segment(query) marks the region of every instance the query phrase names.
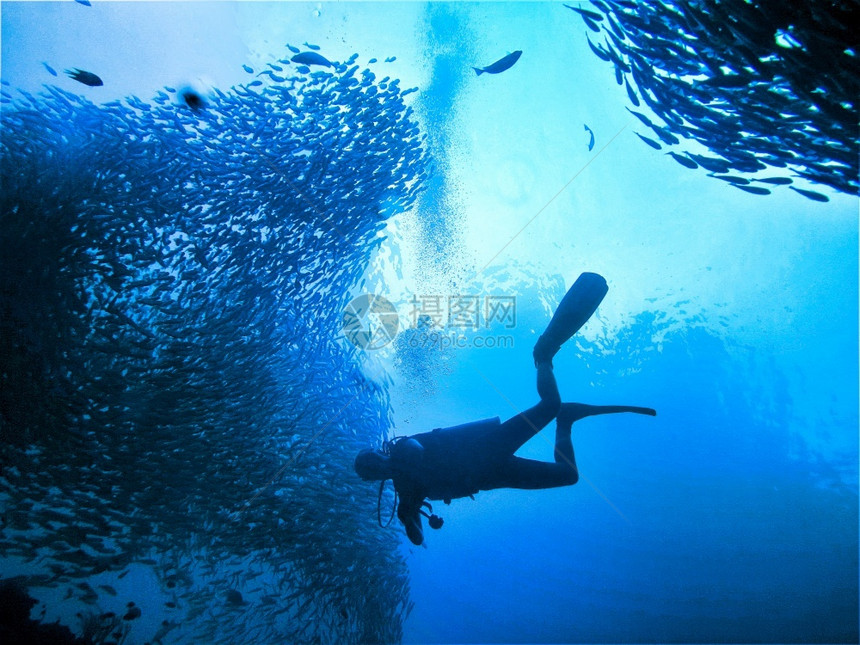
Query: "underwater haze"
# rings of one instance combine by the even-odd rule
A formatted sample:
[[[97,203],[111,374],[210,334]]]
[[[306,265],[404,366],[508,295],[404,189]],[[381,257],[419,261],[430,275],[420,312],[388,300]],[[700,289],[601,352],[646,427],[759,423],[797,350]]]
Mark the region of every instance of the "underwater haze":
[[[860,1],[781,3],[759,0],[536,2],[134,2],[65,0],[0,4],[0,642],[109,643],[856,643],[858,639],[858,186],[860,69],[854,25]],[[393,490],[360,480],[352,468],[357,451],[391,439],[491,417],[509,418],[537,402],[532,349],[565,292],[583,271],[604,275],[610,290],[595,314],[553,360],[563,401],[654,407],[658,416],[616,415],[579,420],[572,429],[580,480],[575,486],[544,490],[493,490],[432,507],[445,523],[415,547],[392,512]],[[530,459],[553,460],[551,426],[517,452]]]

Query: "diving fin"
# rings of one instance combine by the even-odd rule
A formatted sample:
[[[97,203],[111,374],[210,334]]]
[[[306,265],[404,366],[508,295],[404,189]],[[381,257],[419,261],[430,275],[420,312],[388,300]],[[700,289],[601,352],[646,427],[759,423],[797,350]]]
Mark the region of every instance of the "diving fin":
[[[533,353],[535,364],[543,362],[550,362],[561,346],[577,332],[593,314],[608,292],[608,287],[603,277],[594,273],[583,273],[570,288],[558,306],[544,333],[540,336],[535,346]]]
[[[652,416],[658,415],[655,409],[637,406],[615,405],[592,405],[577,403],[562,403],[561,408],[557,416],[559,423],[573,423],[586,417],[607,414],[624,413],[628,412],[633,413]]]

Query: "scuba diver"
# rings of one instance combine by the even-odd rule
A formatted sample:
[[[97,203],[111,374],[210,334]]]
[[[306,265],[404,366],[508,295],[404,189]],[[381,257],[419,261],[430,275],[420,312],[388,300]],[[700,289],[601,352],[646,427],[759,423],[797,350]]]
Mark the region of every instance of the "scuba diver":
[[[545,331],[538,339],[533,352],[540,401],[534,406],[502,423],[496,418],[399,438],[387,443],[383,450],[363,449],[355,459],[354,470],[364,481],[380,481],[380,501],[385,480],[392,479],[399,502],[397,515],[412,543],[420,546],[424,540],[421,516],[427,517],[432,528],[441,528],[442,519],[432,514],[432,506],[426,500],[443,500],[447,504],[453,499],[472,496],[480,491],[502,488],[529,489],[545,489],[576,484],[579,478],[571,437],[572,423],[589,416],[626,412],[656,416],[656,411],[650,408],[627,406],[600,406],[562,402],[553,372],[552,360],[562,345],[578,331],[593,314],[608,291],[605,278],[593,273],[583,273],[565,295]],[[556,423],[554,462],[543,462],[517,457],[513,453],[554,419]]]

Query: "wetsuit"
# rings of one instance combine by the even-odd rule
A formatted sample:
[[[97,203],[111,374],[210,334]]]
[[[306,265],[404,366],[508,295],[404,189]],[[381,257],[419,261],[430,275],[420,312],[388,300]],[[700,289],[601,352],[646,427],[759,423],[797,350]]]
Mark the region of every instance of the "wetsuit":
[[[447,501],[472,495],[480,491],[501,488],[540,489],[571,485],[579,480],[571,440],[571,426],[574,419],[559,419],[556,431],[555,462],[542,462],[513,456],[518,449],[557,416],[561,403],[556,383],[550,364],[538,366],[538,392],[541,398],[537,405],[500,424],[497,419],[424,433],[402,439],[392,446],[391,451],[394,484],[400,498],[397,513],[411,541],[419,545],[424,541],[420,512],[424,499]]]

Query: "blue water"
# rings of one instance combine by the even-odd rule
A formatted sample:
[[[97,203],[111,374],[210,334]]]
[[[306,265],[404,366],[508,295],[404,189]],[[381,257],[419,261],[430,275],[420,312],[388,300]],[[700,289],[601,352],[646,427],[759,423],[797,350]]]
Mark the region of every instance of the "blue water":
[[[777,186],[769,196],[747,194],[646,146],[611,67],[589,51],[583,21],[559,3],[2,3],[3,118],[47,84],[83,98],[70,112],[38,109],[1,135],[70,154],[73,175],[59,156],[39,156],[47,175],[4,170],[37,186],[65,218],[59,227],[95,216],[97,257],[113,257],[140,279],[154,269],[132,251],[169,230],[195,240],[207,260],[186,256],[166,279],[173,290],[127,287],[111,306],[121,306],[134,323],[151,330],[150,353],[80,390],[117,406],[120,421],[75,417],[113,461],[96,456],[84,476],[61,465],[88,463],[65,442],[66,427],[35,416],[4,416],[4,441],[23,451],[38,445],[50,455],[5,478],[2,574],[29,576],[30,593],[47,606],[46,617],[80,631],[76,611],[123,612],[128,600],[144,609],[124,643],[146,643],[166,620],[177,623],[162,642],[339,642],[402,639],[403,643],[858,642],[858,196],[798,181],[830,199],[824,204]],[[475,499],[433,504],[446,525],[413,547],[396,521],[386,530],[376,525],[377,488],[351,473],[352,457],[361,446],[493,415],[508,418],[537,401],[530,351],[557,303],[582,271],[606,276],[610,291],[596,314],[554,360],[562,399],[655,407],[657,418],[622,415],[586,419],[574,425],[573,440],[581,478],[573,489],[481,492]],[[141,496],[105,501],[127,514],[88,534],[123,545],[112,566],[47,584],[55,523],[18,534],[23,512],[31,518],[103,476]],[[330,111],[336,92],[327,87],[303,112],[313,126],[289,135],[270,129],[291,96],[312,96],[312,82],[345,73],[312,68],[301,89],[249,94],[239,86],[291,54],[287,43],[306,52],[306,42],[333,62],[356,55],[361,88],[379,87],[385,76],[401,81],[363,118],[348,108]],[[126,354],[136,335],[84,340],[65,351],[41,311],[62,320],[67,302],[29,296],[26,266],[50,266],[65,250],[36,244],[4,280],[5,317],[45,362]],[[374,350],[355,346],[342,327],[344,306],[365,292],[390,300],[400,317],[394,341]],[[145,135],[130,105],[108,103],[133,95],[167,115],[176,113],[184,128],[211,139],[185,167],[171,115]],[[91,168],[124,161],[134,187],[88,194]],[[179,345],[141,298],[175,299],[186,313],[169,313],[192,346]],[[96,312],[113,290],[114,268],[93,263],[91,292]],[[30,235],[26,222],[4,202],[4,250]],[[180,104],[164,87],[191,88],[210,103],[202,117]],[[99,108],[142,136],[135,144],[123,128],[102,130],[87,149],[86,133],[101,119]],[[552,427],[535,437],[519,454],[552,460]],[[94,604],[65,589],[85,580],[114,587]],[[512,69],[494,76],[472,72],[515,50],[524,52]],[[151,239],[116,228],[119,215],[152,223]],[[87,87],[63,75],[72,67],[99,74],[104,87]],[[3,370],[6,383],[31,383],[11,358]],[[306,174],[289,175],[302,144],[311,149]],[[203,224],[192,207],[204,186],[212,210]],[[153,139],[161,142],[175,167],[152,158]],[[505,303],[511,316],[488,320],[489,305]],[[201,174],[183,186],[174,179],[179,169]],[[342,142],[369,142],[352,158]],[[438,323],[433,333],[417,326],[420,315]],[[14,482],[28,482],[31,509]],[[250,150],[270,159],[268,166],[242,155]],[[109,464],[128,465],[124,484]]]

